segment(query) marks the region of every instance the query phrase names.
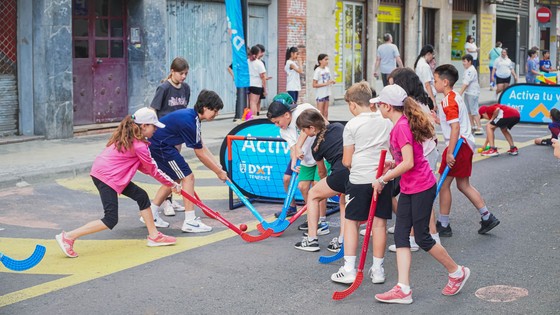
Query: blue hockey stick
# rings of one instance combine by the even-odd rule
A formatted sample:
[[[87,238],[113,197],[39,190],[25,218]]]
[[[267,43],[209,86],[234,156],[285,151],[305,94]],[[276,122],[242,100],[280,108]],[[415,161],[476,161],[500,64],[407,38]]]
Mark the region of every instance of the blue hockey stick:
[[[41,245],[37,245],[32,255],[26,259],[22,260],[16,260],[9,257],[0,252],[0,260],[5,267],[11,270],[16,271],[24,271],[32,268],[36,266],[43,258],[47,249]]]
[[[450,170],[450,169],[449,165],[446,165],[446,167],[439,180],[437,185],[436,196],[437,197],[438,195],[442,185]],[[461,146],[463,144],[464,140],[463,138],[459,137],[453,152],[453,156],[455,159]],[[444,158],[443,156],[442,159]]]
[[[319,259],[319,263],[324,264],[328,264],[332,262],[336,261],[344,257],[344,245],[342,242],[340,250],[334,255],[330,256],[320,256]]]

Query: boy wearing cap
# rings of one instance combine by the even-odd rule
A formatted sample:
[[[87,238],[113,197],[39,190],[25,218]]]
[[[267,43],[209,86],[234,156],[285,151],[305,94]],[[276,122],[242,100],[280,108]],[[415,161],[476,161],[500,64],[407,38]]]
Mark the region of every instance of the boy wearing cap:
[[[308,193],[312,183],[320,180],[315,159],[313,158],[312,147],[315,137],[309,137],[298,129],[296,123],[297,119],[302,112],[306,110],[319,110],[312,105],[307,103],[299,104],[294,104],[293,100],[289,94],[285,93],[280,93],[273,98],[273,101],[268,108],[267,117],[273,123],[280,128],[280,135],[287,143],[290,150],[291,163],[287,166],[285,179],[292,175],[293,170],[299,172],[298,178],[299,178],[298,188],[302,194],[303,198],[307,202]],[[318,251],[319,247],[317,235],[326,235],[330,233],[329,226],[326,220],[326,203],[325,201],[320,204],[320,219],[317,232],[310,232],[307,238],[296,244],[296,248],[307,251]],[[302,155],[299,170],[295,168],[296,160]],[[287,215],[295,214],[295,206]],[[299,228],[303,230],[307,229],[308,224]],[[275,216],[279,216],[278,212]]]
[[[166,125],[166,129],[158,129],[150,140],[150,151],[159,168],[174,180],[181,183],[187,193],[194,196],[194,176],[191,169],[176,147],[183,143],[188,147],[193,149],[196,156],[204,165],[215,173],[219,179],[223,181],[227,180],[227,174],[213,155],[203,143],[201,133],[201,121],[212,121],[223,107],[223,103],[220,97],[214,91],[202,90],[199,95],[193,109],[181,109],[168,114],[160,119]],[[183,197],[185,208],[185,219],[182,226],[182,231],[191,233],[210,232],[212,228],[203,223],[200,218],[196,217],[193,204]],[[171,191],[165,186],[161,186],[152,202],[152,210],[157,225],[161,227],[168,227],[169,223],[165,222],[159,217],[158,208]]]
[[[448,164],[451,169],[442,185],[439,195],[440,201],[440,212],[436,226],[441,237],[452,237],[452,232],[449,222],[449,216],[452,202],[451,193],[451,183],[456,179],[457,187],[473,204],[481,215],[479,234],[485,234],[501,223],[488,209],[480,193],[471,185],[469,180],[472,170],[472,161],[474,142],[467,110],[463,100],[460,95],[453,91],[453,87],[458,79],[458,71],[454,66],[447,64],[436,68],[434,74],[435,86],[438,93],[444,93],[445,97],[438,105],[438,116],[435,121],[440,124],[447,146],[443,153],[439,173],[442,174]],[[459,137],[465,139],[456,157],[452,156]]]
[[[486,141],[491,148],[480,153],[484,156],[498,156],[499,154],[494,142],[495,137],[494,132],[499,127],[510,146],[510,148],[507,153],[514,156],[518,155],[518,149],[515,145],[511,133],[509,132],[520,120],[520,113],[514,108],[499,104],[495,104],[490,106],[481,106],[479,109],[479,113],[481,118],[490,120],[486,127],[487,134]]]

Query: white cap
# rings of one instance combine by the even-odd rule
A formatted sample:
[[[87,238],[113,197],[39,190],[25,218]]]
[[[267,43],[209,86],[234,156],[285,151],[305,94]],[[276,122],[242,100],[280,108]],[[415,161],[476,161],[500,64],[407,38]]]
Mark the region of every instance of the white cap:
[[[165,128],[165,125],[158,121],[157,115],[154,110],[151,109],[146,107],[143,107],[136,111],[132,116],[133,119],[135,123],[140,124],[152,124],[159,128]]]
[[[394,106],[404,106],[404,101],[408,95],[403,88],[396,84],[391,84],[393,85],[388,85],[383,88],[380,93],[378,97],[370,99],[370,103],[376,104],[377,103],[385,103]]]

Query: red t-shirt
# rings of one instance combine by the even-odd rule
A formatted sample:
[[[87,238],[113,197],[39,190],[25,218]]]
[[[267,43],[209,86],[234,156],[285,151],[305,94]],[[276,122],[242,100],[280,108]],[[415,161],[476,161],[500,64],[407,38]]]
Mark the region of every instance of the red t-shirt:
[[[504,105],[499,104],[495,104],[487,107],[486,108],[486,113],[488,116],[488,118],[492,118],[493,114],[496,110],[497,109],[501,109],[503,112],[503,116],[499,118],[512,118],[516,117],[519,118],[520,114],[515,108]]]

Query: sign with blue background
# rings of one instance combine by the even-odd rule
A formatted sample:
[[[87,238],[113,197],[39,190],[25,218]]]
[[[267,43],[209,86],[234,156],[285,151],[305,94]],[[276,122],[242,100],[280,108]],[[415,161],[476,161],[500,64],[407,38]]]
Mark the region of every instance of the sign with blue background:
[[[503,91],[499,99],[500,104],[509,106],[517,109],[520,113],[520,122],[541,123],[551,123],[550,112],[551,108],[556,108],[560,110],[560,86],[554,85],[519,84],[518,84],[514,84]]]
[[[249,75],[249,71],[247,59],[247,52],[244,34],[242,10],[240,0],[225,0],[226,8],[226,13],[228,21],[228,27],[231,33],[232,51],[232,68],[234,75],[235,86],[239,88],[245,87],[249,87],[250,83]]]

